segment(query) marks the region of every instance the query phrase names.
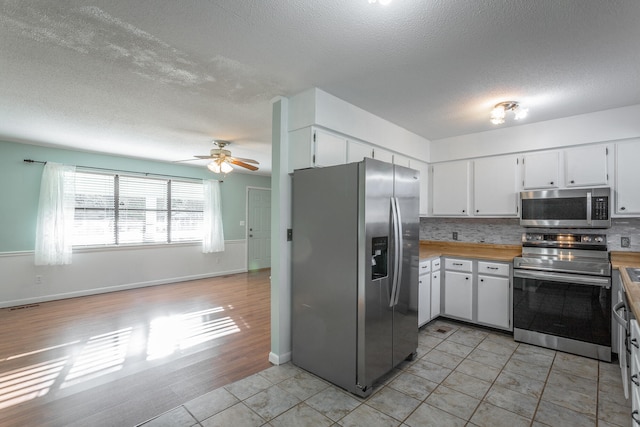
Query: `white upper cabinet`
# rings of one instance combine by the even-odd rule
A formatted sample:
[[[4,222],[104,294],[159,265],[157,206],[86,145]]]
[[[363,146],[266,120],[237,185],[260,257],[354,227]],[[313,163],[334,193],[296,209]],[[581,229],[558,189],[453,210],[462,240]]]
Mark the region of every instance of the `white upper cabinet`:
[[[429,165],[426,163],[411,159],[410,164],[410,168],[420,171],[420,195],[419,212],[420,216],[428,216],[429,198]]]
[[[393,157],[393,162],[394,164],[406,167],[410,167],[410,159],[407,157],[398,154],[394,154]]]
[[[470,163],[467,161],[458,161],[454,162],[440,163],[432,165],[432,204],[434,216],[467,216],[469,213],[468,205],[469,185],[469,171]]]
[[[347,163],[357,162],[361,161],[365,158],[373,158],[373,147],[367,144],[357,142],[349,140],[347,144]]]
[[[615,213],[625,215],[633,215],[637,216],[640,212],[640,167],[638,167],[638,161],[640,158],[640,139],[631,140],[631,141],[616,143],[616,172]]]
[[[549,189],[558,188],[560,185],[559,180],[560,154],[557,150],[551,152],[547,152],[527,154],[523,155],[523,189]]]
[[[376,146],[373,150],[373,158],[382,161],[389,163],[393,163],[393,153],[390,151],[377,147]]]
[[[592,146],[568,149],[564,151],[565,165],[565,187],[571,187],[601,186],[609,183],[607,165],[608,148],[604,145]]]
[[[315,156],[313,160],[313,167],[323,167],[337,165],[346,163],[347,143],[346,139],[342,137],[326,132],[319,130],[314,131],[315,152]]]
[[[478,159],[474,161],[473,169],[474,197],[474,204],[473,215],[480,216],[518,216],[518,193],[517,189],[518,179],[518,160],[516,156],[502,156]]]
[[[290,152],[289,163],[289,172],[298,169],[313,167],[323,167],[341,164],[345,164],[347,159],[347,142],[346,138],[323,130],[312,127],[306,127],[289,133]]]

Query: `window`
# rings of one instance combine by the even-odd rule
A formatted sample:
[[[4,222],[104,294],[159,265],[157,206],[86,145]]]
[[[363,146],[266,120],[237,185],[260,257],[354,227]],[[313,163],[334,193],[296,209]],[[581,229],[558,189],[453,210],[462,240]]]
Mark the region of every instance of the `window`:
[[[76,172],[76,196],[74,238],[74,246],[166,243],[202,240],[204,200],[202,183],[157,178],[88,172]]]

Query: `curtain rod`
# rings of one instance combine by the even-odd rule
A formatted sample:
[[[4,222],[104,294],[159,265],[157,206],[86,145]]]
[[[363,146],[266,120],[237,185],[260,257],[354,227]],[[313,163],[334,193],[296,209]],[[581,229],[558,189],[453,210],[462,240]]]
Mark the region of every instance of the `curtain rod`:
[[[200,178],[196,178],[180,176],[172,175],[143,172],[130,171],[124,170],[105,168],[77,165],[75,166],[81,168],[98,170],[114,172],[128,173],[149,176],[154,176],[174,178],[179,178],[193,180],[201,180]],[[48,162],[30,159],[24,159],[23,161],[26,163],[37,163],[45,165]],[[223,180],[218,180],[218,182],[223,183]]]

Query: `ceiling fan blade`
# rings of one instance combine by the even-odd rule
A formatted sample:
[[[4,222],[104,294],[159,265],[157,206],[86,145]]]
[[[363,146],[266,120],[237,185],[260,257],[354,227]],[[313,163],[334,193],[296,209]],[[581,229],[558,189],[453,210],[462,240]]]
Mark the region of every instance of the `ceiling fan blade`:
[[[172,161],[172,163],[177,163],[193,161],[198,160],[194,158],[190,159],[184,159],[180,160]]]
[[[205,155],[196,155],[195,158],[200,159],[214,159],[218,158],[217,156]]]
[[[241,167],[254,171],[258,170],[258,167],[256,167],[247,163],[241,161],[234,158],[227,158],[228,162]]]
[[[235,157],[228,156],[227,158],[237,160],[242,162],[255,164],[259,164],[258,160],[257,162],[256,160],[243,158]]]

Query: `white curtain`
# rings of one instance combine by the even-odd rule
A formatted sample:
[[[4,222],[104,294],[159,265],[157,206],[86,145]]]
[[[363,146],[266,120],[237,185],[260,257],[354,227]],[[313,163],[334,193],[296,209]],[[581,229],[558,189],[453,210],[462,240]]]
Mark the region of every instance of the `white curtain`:
[[[75,166],[64,165],[55,163],[47,162],[44,167],[41,183],[36,230],[35,253],[35,265],[60,265],[71,264],[75,197]]]
[[[215,180],[203,180],[204,196],[204,225],[203,248],[203,253],[207,253],[220,252],[224,251],[224,238],[221,211],[220,188],[219,182]]]

